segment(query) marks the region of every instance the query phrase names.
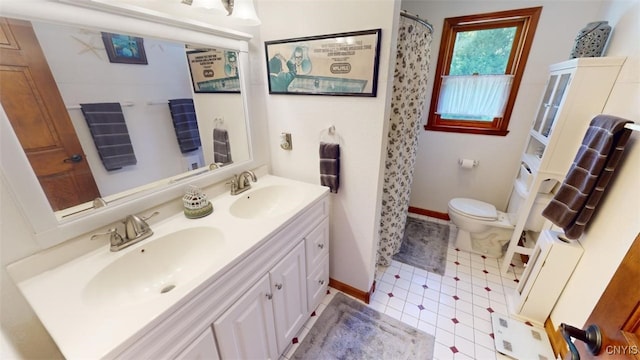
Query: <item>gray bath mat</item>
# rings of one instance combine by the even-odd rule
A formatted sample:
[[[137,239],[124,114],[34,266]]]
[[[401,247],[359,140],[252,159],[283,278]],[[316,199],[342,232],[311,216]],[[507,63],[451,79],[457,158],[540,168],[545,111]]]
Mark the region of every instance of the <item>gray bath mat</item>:
[[[337,293],[318,319],[290,359],[339,359],[343,360],[352,359],[405,359],[409,360],[420,359],[433,359],[434,337],[375,310],[341,293]]]
[[[392,257],[394,260],[426,270],[440,275],[444,275],[449,237],[449,226],[411,217],[407,217],[404,236],[399,252]]]

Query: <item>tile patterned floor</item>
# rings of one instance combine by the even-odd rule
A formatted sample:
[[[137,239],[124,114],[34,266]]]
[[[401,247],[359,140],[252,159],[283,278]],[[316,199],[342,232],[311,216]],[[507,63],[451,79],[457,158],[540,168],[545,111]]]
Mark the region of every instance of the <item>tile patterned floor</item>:
[[[450,225],[450,235],[445,274],[443,276],[408,265],[393,261],[389,267],[378,267],[376,279],[376,290],[368,306],[435,336],[434,359],[440,360],[459,359],[500,359],[504,357],[495,352],[494,342],[490,315],[494,312],[508,314],[505,294],[515,288],[523,271],[522,263],[513,264],[507,275],[501,274],[499,269],[500,261],[458,250],[453,246],[457,229],[447,221],[411,214],[413,216],[435,222]],[[296,340],[301,341],[315,322],[317,317],[331,300],[337,290],[331,288],[329,293],[304,327]],[[282,359],[288,359],[298,346],[295,342]]]

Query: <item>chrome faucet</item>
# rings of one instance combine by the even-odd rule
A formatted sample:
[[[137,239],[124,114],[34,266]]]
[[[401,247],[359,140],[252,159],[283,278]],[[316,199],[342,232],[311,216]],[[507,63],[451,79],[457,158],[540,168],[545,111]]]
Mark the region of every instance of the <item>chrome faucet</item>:
[[[257,178],[254,172],[250,170],[245,170],[238,175],[234,175],[232,179],[227,183],[231,185],[231,195],[237,195],[251,188],[250,180],[257,183]]]
[[[136,215],[128,215],[125,219],[121,220],[125,227],[125,236],[120,235],[115,227],[110,229],[105,233],[95,234],[91,237],[92,240],[99,239],[105,236],[109,236],[110,242],[110,250],[113,252],[121,250],[153,235],[153,232],[146,221],[146,220],[160,213],[156,211],[147,217],[139,217]]]

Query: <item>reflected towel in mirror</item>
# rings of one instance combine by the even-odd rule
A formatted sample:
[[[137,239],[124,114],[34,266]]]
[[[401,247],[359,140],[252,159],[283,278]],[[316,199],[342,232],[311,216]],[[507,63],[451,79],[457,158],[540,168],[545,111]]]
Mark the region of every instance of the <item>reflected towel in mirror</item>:
[[[337,193],[339,187],[340,165],[340,144],[320,142],[319,154],[320,156],[320,175],[321,185],[328,186],[332,193]]]
[[[185,99],[173,99],[168,101],[173,123],[180,149],[182,153],[190,152],[199,148],[201,144],[194,104],[192,99],[187,98]]]
[[[230,142],[227,130],[218,128],[214,128],[213,133],[213,140],[214,162],[217,163],[226,164],[232,162]]]
[[[116,170],[128,165],[135,165],[137,162],[131,142],[127,127],[121,107],[119,103],[95,103],[91,104],[80,104],[81,109],[87,123],[102,162],[108,171]]]

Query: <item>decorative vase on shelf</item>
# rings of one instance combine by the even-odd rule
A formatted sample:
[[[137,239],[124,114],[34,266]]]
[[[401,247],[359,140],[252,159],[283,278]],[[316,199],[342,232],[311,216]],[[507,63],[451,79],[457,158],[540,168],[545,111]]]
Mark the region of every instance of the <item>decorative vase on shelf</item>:
[[[570,58],[591,57],[599,57],[603,55],[604,49],[611,32],[611,26],[609,26],[607,21],[598,21],[589,23],[582,29],[578,33],[575,40],[574,46],[571,52]]]

